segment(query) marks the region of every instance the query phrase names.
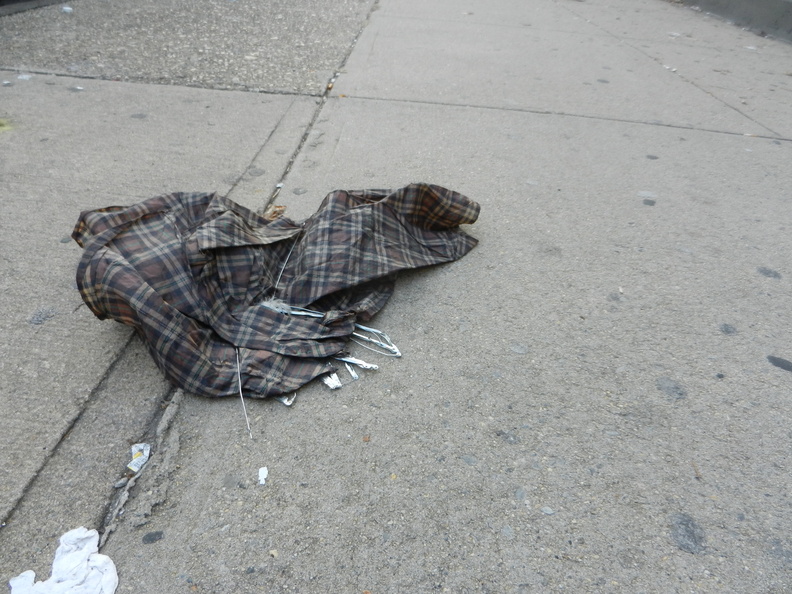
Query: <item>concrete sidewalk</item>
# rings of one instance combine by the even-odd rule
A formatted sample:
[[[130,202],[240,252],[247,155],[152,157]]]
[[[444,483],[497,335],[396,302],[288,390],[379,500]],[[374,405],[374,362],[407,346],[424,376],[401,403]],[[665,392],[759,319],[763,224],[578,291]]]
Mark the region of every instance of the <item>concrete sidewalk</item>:
[[[0,239],[3,254],[2,433],[0,576],[4,581],[28,568],[46,578],[58,535],[78,525],[113,529],[102,550],[117,563],[121,592],[541,592],[792,591],[792,522],[789,514],[792,363],[789,164],[792,160],[792,46],[756,36],[681,6],[657,0],[455,1],[380,0],[326,99],[303,93],[288,95],[162,86],[1,72],[13,85],[0,88],[0,184],[8,209]],[[284,184],[276,200],[294,218],[306,217],[333,188],[398,187],[415,180],[446,185],[482,203],[482,217],[470,230],[481,244],[458,263],[402,276],[392,300],[376,320],[405,353],[334,392],[317,383],[301,390],[291,409],[276,402],[247,402],[255,437],[249,440],[238,400],[213,401],[170,392],[137,339],[121,326],[93,319],[81,304],[71,278],[80,250],[66,239],[80,210],[182,190],[218,190],[252,208],[264,208],[278,183]],[[119,517],[106,517],[131,442],[152,440],[158,450],[133,487]],[[261,466],[270,468],[266,486],[256,484]]]

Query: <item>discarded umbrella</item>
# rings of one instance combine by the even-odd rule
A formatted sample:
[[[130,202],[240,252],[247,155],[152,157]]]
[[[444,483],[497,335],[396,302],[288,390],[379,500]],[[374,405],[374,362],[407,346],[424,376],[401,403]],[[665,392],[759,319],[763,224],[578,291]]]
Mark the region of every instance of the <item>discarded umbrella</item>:
[[[83,211],[71,237],[85,249],[77,273],[77,284],[84,301],[99,319],[110,318],[135,327],[166,377],[184,390],[210,397],[237,395],[259,397],[287,395],[316,377],[331,378],[336,370],[333,357],[342,356],[350,339],[392,357],[401,353],[386,334],[364,325],[385,304],[393,292],[396,272],[461,259],[478,241],[458,228],[476,221],[480,206],[463,195],[438,186],[413,184],[398,190],[335,191],[328,195],[317,212],[301,224],[283,216],[270,220],[216,194],[178,193],[153,198],[132,206]]]

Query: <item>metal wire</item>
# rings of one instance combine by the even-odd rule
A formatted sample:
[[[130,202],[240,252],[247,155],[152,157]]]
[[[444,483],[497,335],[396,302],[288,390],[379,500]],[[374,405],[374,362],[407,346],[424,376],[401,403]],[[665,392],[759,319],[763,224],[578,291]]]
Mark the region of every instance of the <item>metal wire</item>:
[[[361,332],[353,332],[351,340],[357,344],[365,348],[386,356],[401,357],[401,352],[388,335],[379,330],[355,323],[355,328]],[[274,311],[290,315],[303,316],[317,318],[323,318],[324,313],[299,307],[291,306],[284,304],[276,304],[265,301],[260,305]],[[379,348],[374,348],[368,345],[373,345]]]
[[[237,366],[237,373],[238,385],[239,393],[242,404],[244,414],[249,434],[251,440],[253,440],[253,436],[249,421],[249,418],[247,413],[242,390],[241,368],[239,354],[239,349],[235,347],[236,358]]]

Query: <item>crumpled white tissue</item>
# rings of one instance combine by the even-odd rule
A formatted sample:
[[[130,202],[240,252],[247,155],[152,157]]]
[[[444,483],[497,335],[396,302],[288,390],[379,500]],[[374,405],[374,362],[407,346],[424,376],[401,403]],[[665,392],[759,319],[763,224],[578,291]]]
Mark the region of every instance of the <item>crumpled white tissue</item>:
[[[113,594],[118,584],[117,572],[113,561],[107,556],[98,553],[98,532],[81,527],[70,531],[62,536],[53,561],[51,576],[48,580],[35,583],[35,571],[29,570],[10,580],[11,594]]]

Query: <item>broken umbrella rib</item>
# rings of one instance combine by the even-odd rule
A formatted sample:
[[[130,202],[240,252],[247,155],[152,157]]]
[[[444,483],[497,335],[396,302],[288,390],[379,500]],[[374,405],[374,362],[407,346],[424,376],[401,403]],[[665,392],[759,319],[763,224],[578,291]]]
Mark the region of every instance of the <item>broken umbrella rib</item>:
[[[378,370],[379,366],[375,364],[371,364],[357,358],[349,356],[338,356],[334,359],[344,362],[349,366],[350,364],[358,366],[362,369],[373,370]]]
[[[356,323],[354,327],[361,332],[353,332],[351,340],[363,347],[386,356],[401,357],[401,352],[386,333],[379,330]],[[269,300],[261,303],[261,306],[276,312],[287,315],[304,316],[316,318],[322,318],[326,315],[321,312],[299,307],[292,306],[280,301]],[[381,351],[367,345],[371,344],[383,350]]]
[[[276,293],[281,279],[283,275],[285,269],[294,250],[300,239],[300,234],[296,235],[291,247],[284,261],[277,278],[274,286],[273,292]]]
[[[240,397],[246,422],[248,432],[251,440],[253,439],[253,436],[244,400],[242,385],[241,371],[241,367],[239,355],[239,347],[235,348],[236,360],[237,368],[236,366],[237,376],[237,383]]]
[[[353,368],[348,362],[344,362],[345,366],[348,372],[354,381],[356,381],[359,379],[359,375],[357,373]]]
[[[352,341],[363,347],[387,356],[401,357],[401,353],[397,346],[392,341],[388,335],[381,331],[358,324],[354,325],[358,329],[378,337],[379,339],[370,337],[360,333],[352,332]],[[386,351],[382,352],[369,346],[360,342],[363,341],[374,345]]]

